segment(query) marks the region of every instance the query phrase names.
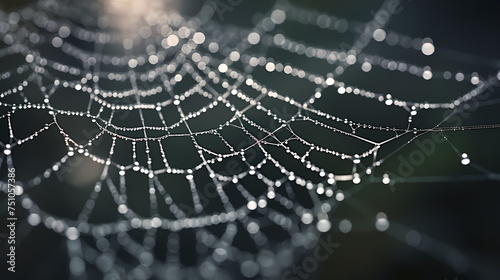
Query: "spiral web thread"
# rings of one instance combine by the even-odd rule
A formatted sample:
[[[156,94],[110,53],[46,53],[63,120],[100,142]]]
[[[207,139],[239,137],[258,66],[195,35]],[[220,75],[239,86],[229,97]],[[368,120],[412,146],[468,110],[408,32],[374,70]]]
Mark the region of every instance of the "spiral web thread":
[[[174,279],[187,277],[222,278],[232,275],[276,277],[293,262],[292,256],[315,245],[321,232],[328,232],[332,225],[329,215],[345,198],[338,182],[351,182],[356,185],[363,181],[390,184],[405,179],[373,176],[376,169],[414,139],[429,132],[494,128],[499,125],[417,128],[411,127],[412,118],[421,110],[456,109],[498,83],[497,76],[483,80],[476,73],[470,74],[432,71],[428,68],[363,53],[363,49],[374,39],[393,48],[413,49],[416,42],[419,52],[424,41],[384,30],[388,20],[361,23],[303,9],[285,2],[279,2],[250,29],[224,25],[213,18],[217,10],[211,1],[205,4],[196,17],[186,18],[174,12],[156,11],[142,19],[141,41],[131,39],[96,26],[99,17],[82,7],[78,1],[62,4],[50,1],[41,1],[23,10],[2,15],[0,28],[3,43],[0,58],[19,56],[25,59],[0,75],[2,82],[14,81],[18,84],[0,93],[2,111],[1,120],[8,123],[9,141],[0,145],[3,149],[2,165],[19,168],[12,158],[16,151],[49,131],[58,131],[64,140],[66,154],[41,174],[17,187],[19,200],[29,213],[23,227],[44,226],[66,238],[71,278],[82,279],[89,278],[88,268],[93,267],[106,279],[148,279],[152,277]],[[342,83],[342,73],[349,67],[360,67],[367,73],[373,66],[426,79],[452,79],[469,81],[475,88],[446,103],[412,102],[384,93],[377,93]],[[71,158],[82,155],[103,167],[77,219],[56,216],[44,211],[28,194],[29,190],[40,186],[48,178],[55,177]],[[315,108],[327,89],[332,89],[340,95],[355,95],[360,101],[377,102],[408,113],[408,126],[403,128],[379,126],[347,119]],[[277,27],[289,22],[342,33],[353,32],[354,24],[362,27],[351,50],[324,49],[298,41],[276,31]],[[370,148],[351,154],[323,147],[294,127],[296,123],[304,123],[365,143]],[[300,100],[268,87],[251,74],[258,67],[313,84],[316,89]],[[315,58],[331,63],[333,71],[325,74],[310,73],[288,62],[258,54],[258,50],[274,48],[308,59]],[[27,137],[19,138],[10,120],[22,111],[41,111],[52,119]],[[59,121],[66,115],[90,120],[99,130],[85,143],[75,140]],[[102,189],[110,190],[118,220],[106,223],[93,223],[89,220]],[[168,150],[177,148],[165,142],[173,137],[192,144],[200,162],[187,168],[175,167],[182,158],[168,158]],[[87,99],[86,110],[70,110],[53,105],[57,92],[63,88]],[[195,180],[200,177],[214,184],[220,209],[215,212],[206,211]],[[309,156],[315,153],[326,154],[352,166],[352,173],[336,174],[333,169],[316,164]],[[127,203],[135,198],[126,196],[129,188],[139,188],[150,195],[149,216],[139,214]],[[179,257],[182,244],[180,234],[192,230],[196,252],[196,265],[185,265]],[[189,185],[190,203],[178,201],[169,194],[176,186],[161,178],[166,174],[181,177]],[[224,121],[203,129],[191,127],[192,122],[206,117],[212,111],[223,112]],[[409,134],[410,139],[385,157],[377,159],[377,153],[383,146]],[[236,174],[219,173],[217,166],[235,158],[246,168]],[[284,117],[265,104],[268,99],[295,109],[294,114]],[[43,56],[41,47],[71,58],[74,65]],[[156,239],[161,235],[167,237],[166,256],[159,258],[155,252]],[[101,87],[103,81],[116,81],[129,85],[129,89],[111,90]],[[361,136],[360,131],[383,131],[389,135],[380,141]],[[237,131],[252,140],[239,147],[228,135]],[[127,125],[115,120],[132,114],[141,121],[139,125]],[[290,161],[298,163],[313,175],[306,177],[288,167]],[[111,44],[120,45],[122,55],[105,54],[104,49]],[[93,148],[107,138],[106,154],[93,153]],[[230,187],[240,194],[245,203],[233,202],[233,196],[225,192]],[[265,188],[256,195],[249,177],[256,178]],[[472,162],[473,167],[495,180],[497,175]],[[127,160],[114,160],[119,149],[132,154]],[[286,237],[277,238],[265,228],[281,228]],[[142,175],[140,185],[127,182],[129,174]],[[159,203],[166,205],[171,217],[163,217],[158,210]],[[208,136],[223,147],[217,150],[206,144]],[[388,221],[382,216],[377,219],[377,228],[383,230]],[[385,40],[387,33],[399,36],[399,44]],[[286,161],[274,155],[277,149],[289,155]],[[40,96],[32,97],[27,89],[38,87]],[[130,235],[133,230],[142,231],[142,241]],[[236,241],[244,237],[255,252]],[[110,65],[122,70],[113,72],[100,70]],[[223,225],[222,233],[214,233],[210,227]],[[177,89],[186,80],[193,81],[186,89]],[[258,156],[251,161],[247,159],[252,148]],[[176,119],[163,115],[166,111],[177,113]],[[462,164],[470,164],[467,155],[463,155]],[[493,104],[496,100],[486,100],[480,106]],[[192,102],[202,106],[188,111]],[[261,114],[259,121],[252,119],[251,114]],[[147,124],[153,114],[157,118],[153,124]],[[274,128],[262,123],[279,123]],[[123,259],[121,251],[133,258]],[[299,195],[311,202],[304,204]],[[2,189],[7,193],[7,185],[3,182]],[[82,42],[85,48],[73,42]],[[190,101],[196,96],[200,101]]]

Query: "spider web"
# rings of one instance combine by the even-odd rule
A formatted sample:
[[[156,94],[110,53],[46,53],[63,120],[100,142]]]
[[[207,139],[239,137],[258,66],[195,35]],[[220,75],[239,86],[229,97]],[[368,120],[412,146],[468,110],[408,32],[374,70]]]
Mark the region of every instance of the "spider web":
[[[446,126],[446,122],[499,82],[496,71],[484,79],[477,73],[440,70],[370,54],[364,50],[373,43],[418,54],[435,51],[432,40],[408,37],[385,29],[390,17],[382,19],[376,16],[366,22],[345,19],[304,9],[286,2],[278,2],[264,14],[254,17],[252,26],[235,26],[216,19],[221,7],[208,0],[195,16],[182,15],[155,2],[147,13],[139,16],[134,30],[121,30],[113,25],[114,16],[104,1],[91,3],[40,1],[22,10],[4,14],[0,28],[3,43],[0,53],[3,62],[1,104],[3,166],[16,167],[20,180],[16,192],[27,213],[20,240],[28,234],[28,228],[43,226],[64,237],[69,258],[69,275],[76,279],[147,279],[210,278],[225,279],[237,277],[278,277],[305,251],[316,246],[321,233],[330,231],[335,210],[354,193],[362,189],[365,182],[389,185],[423,178],[396,175],[383,171],[382,166],[419,137],[433,133],[498,128],[498,124]],[[453,93],[452,101],[415,101],[403,93],[379,92],[349,83],[347,73],[351,68],[399,72],[415,81],[440,80],[468,83],[470,90]],[[350,36],[352,44],[347,46],[329,44],[326,49],[287,34],[287,26],[315,28],[331,34]],[[369,116],[368,121],[335,107],[339,97],[369,109],[394,112],[391,118]],[[463,165],[468,165],[490,179],[498,180],[498,175],[472,161],[444,135]],[[448,114],[430,124],[417,121],[421,113],[449,110]],[[383,232],[390,226],[387,217],[379,212],[374,227]],[[30,155],[38,153],[40,159],[34,160],[43,170],[26,170]],[[334,222],[344,233],[353,226],[347,219]],[[479,108],[497,103],[489,97],[478,104]],[[439,176],[440,180],[453,180],[452,176]],[[311,60],[317,61],[317,65],[303,64]],[[386,1],[379,10],[388,10]],[[7,184],[2,183],[2,191],[7,192]]]

